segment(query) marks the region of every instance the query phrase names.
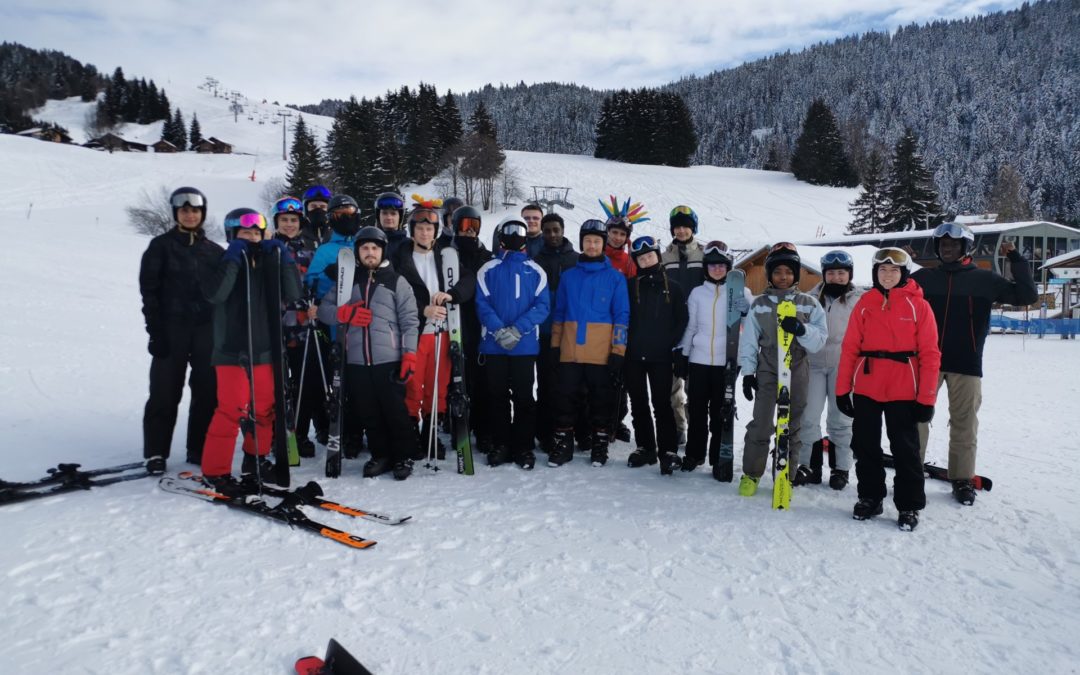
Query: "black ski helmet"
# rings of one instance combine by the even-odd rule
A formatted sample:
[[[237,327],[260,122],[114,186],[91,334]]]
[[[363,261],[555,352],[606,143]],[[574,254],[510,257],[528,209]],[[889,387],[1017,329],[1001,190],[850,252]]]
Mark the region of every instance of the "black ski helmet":
[[[259,216],[259,212],[254,209],[244,207],[235,209],[227,213],[223,224],[223,228],[226,236],[226,241],[230,242],[236,239],[237,230],[242,226],[240,221],[242,216],[254,214]],[[263,221],[263,233],[265,238],[265,218]]]
[[[380,247],[385,252],[388,242],[387,234],[382,229],[372,226],[365,226],[359,230],[355,238],[354,245],[354,250],[359,257],[359,250],[362,244],[367,243],[374,243]]]
[[[939,248],[941,239],[945,237],[961,240],[961,257],[965,256],[970,251],[974,244],[974,234],[966,227],[954,222],[947,222],[940,225],[933,231],[934,247],[935,254],[940,258]]]
[[[355,199],[348,195],[339,194],[332,197],[328,205],[329,222],[334,232],[349,237],[354,236],[360,228],[360,218],[359,207]],[[351,214],[334,214],[335,210],[351,206],[356,210]]]
[[[729,273],[733,267],[733,260],[729,248],[723,241],[718,240],[714,240],[707,243],[703,248],[703,264],[706,266],[714,264],[725,264]]]
[[[207,215],[207,201],[205,195],[199,190],[195,188],[186,186],[175,189],[170,196],[170,202],[172,213],[174,223],[178,223],[178,212],[181,207],[187,205],[199,209],[201,213],[200,227],[205,223]]]
[[[480,227],[482,220],[482,215],[480,211],[474,207],[469,205],[463,205],[454,210],[451,219],[452,228],[455,234],[461,231],[462,222],[466,219],[475,220],[476,224],[475,230],[479,235]]]
[[[581,224],[579,231],[579,248],[583,248],[583,243],[585,235],[594,235],[602,237],[606,246],[607,240],[607,227],[604,222],[597,219],[588,219]]]
[[[779,242],[773,246],[765,260],[766,276],[767,283],[771,284],[771,277],[774,269],[781,264],[790,268],[794,275],[794,282],[793,286],[799,283],[801,268],[801,259],[794,244],[787,242]]]
[[[455,196],[452,196],[445,199],[442,204],[442,221],[445,228],[450,228],[452,224],[452,217],[455,211],[465,205],[464,204],[463,200]]]
[[[528,229],[526,223],[517,216],[508,216],[499,223],[497,230],[499,234],[499,239],[500,247],[508,251],[520,251],[525,248]]]

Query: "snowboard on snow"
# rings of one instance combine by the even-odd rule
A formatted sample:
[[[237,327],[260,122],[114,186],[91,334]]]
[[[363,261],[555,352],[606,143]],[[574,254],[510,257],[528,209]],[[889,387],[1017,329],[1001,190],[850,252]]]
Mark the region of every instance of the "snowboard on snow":
[[[773,473],[774,484],[772,505],[774,509],[789,510],[792,489],[788,460],[789,456],[791,403],[791,381],[792,347],[795,335],[782,329],[781,322],[788,317],[795,317],[797,312],[795,304],[790,300],[783,300],[777,306],[777,339],[778,359],[776,415],[776,440],[774,452]]]
[[[947,467],[943,467],[930,463],[924,463],[924,470],[927,476],[933,479],[945,481],[950,481]],[[975,475],[972,479],[972,484],[975,489],[988,492],[992,490],[993,481],[987,477],[979,475]],[[887,453],[883,453],[883,462],[885,467],[890,468],[895,468],[893,455]]]
[[[296,675],[373,675],[362,664],[334,639],[330,639],[325,656],[321,658],[316,656],[310,656],[299,659],[295,665]]]
[[[732,270],[727,273],[725,284],[727,308],[726,321],[726,354],[723,401],[720,412],[722,424],[721,437],[718,450],[714,456],[712,443],[710,446],[710,462],[714,479],[723,482],[731,482],[733,477],[734,423],[736,407],[736,384],[738,373],[737,364],[741,322],[748,310],[744,295],[745,281],[745,273],[741,270]]]

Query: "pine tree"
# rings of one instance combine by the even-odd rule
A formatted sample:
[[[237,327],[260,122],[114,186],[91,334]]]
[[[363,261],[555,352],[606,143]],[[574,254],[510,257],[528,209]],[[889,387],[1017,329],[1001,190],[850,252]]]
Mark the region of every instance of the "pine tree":
[[[795,178],[816,185],[826,185],[840,187],[853,187],[858,184],[858,179],[845,153],[836,120],[828,106],[820,99],[816,99],[811,104],[808,110],[801,134],[797,141],[791,160],[791,168]]]
[[[885,210],[884,195],[882,191],[882,158],[876,149],[871,151],[866,161],[862,184],[863,190],[859,197],[848,207],[854,218],[848,229],[849,234],[861,234],[876,233],[881,231]]]
[[[471,131],[480,135],[489,137],[494,140],[497,140],[497,130],[494,122],[488,110],[483,101],[480,101],[468,120],[468,125]]]
[[[174,144],[174,139],[176,134],[174,120],[172,116],[166,115],[161,132],[161,140],[167,141]]]
[[[321,183],[323,171],[321,153],[301,114],[295,126],[294,137],[289,156],[286,175],[287,193],[293,195],[302,195],[305,189],[311,185]],[[193,130],[195,124],[193,120]]]
[[[193,113],[192,121],[190,126],[189,137],[189,148],[194,149],[203,139],[201,133],[201,128],[197,118],[197,114]]]
[[[988,197],[989,203],[989,211],[997,214],[997,222],[1019,222],[1028,221],[1033,217],[1028,200],[1028,193],[1019,172],[1009,164],[1004,164],[999,168],[995,183]]]
[[[187,129],[181,112],[178,107],[172,120],[171,137],[165,139],[176,146],[179,151],[183,151],[187,149]]]
[[[453,93],[447,92],[439,109],[438,140],[439,138],[438,153],[440,157],[450,148],[460,142],[463,135],[463,129],[461,115]]]
[[[933,185],[931,175],[924,165],[917,148],[917,138],[911,129],[907,128],[896,144],[886,190],[886,208],[881,231],[888,232],[933,228],[940,223],[942,217],[936,190]]]

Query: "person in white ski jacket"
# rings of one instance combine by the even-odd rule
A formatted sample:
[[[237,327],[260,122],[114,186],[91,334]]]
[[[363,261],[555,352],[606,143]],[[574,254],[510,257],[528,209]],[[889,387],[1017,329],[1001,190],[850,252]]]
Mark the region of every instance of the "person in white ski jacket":
[[[852,420],[840,412],[836,405],[836,377],[843,340],[852,311],[865,290],[851,284],[854,265],[853,259],[844,251],[834,250],[826,253],[820,260],[824,281],[811,289],[810,294],[818,299],[825,313],[828,335],[824,348],[818,352],[809,354],[809,380],[806,405],[800,429],[800,439],[804,447],[812,447],[807,471],[797,471],[792,484],[822,483],[822,465],[825,446],[824,438],[828,439],[829,464],[831,468],[829,484],[833,490],[842,490],[847,486],[852,462],[851,438],[852,432]],[[821,415],[827,404],[826,437],[821,434]]]

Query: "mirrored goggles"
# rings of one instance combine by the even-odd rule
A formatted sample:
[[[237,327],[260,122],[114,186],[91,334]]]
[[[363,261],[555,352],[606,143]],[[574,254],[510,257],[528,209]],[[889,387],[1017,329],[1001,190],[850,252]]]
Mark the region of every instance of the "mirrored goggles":
[[[267,222],[263,215],[259,213],[247,213],[242,215],[238,219],[238,226],[244,228],[256,228],[260,230],[265,231],[267,227]]]
[[[887,263],[902,267],[908,267],[911,260],[910,255],[901,249],[893,247],[888,247],[876,251],[873,256],[874,265]]]
[[[798,252],[794,244],[790,242],[778,242],[770,248],[770,253],[779,252],[777,251],[786,250],[794,252]]]
[[[499,233],[504,236],[514,236],[527,237],[527,229],[525,225],[517,222],[511,222],[504,224]]]
[[[470,231],[479,232],[481,227],[481,219],[472,217],[462,217],[458,219],[458,231],[461,232]]]
[[[638,252],[657,249],[659,246],[656,240],[652,236],[645,235],[634,240],[631,247],[633,252]]]
[[[974,236],[972,232],[965,227],[956,223],[943,223],[934,229],[933,236],[935,238],[947,237],[955,239],[964,239],[974,242]]]
[[[847,252],[841,251],[831,251],[822,256],[820,261],[821,267],[853,267],[854,263],[853,259]]]
[[[385,196],[378,199],[376,203],[376,210],[387,209],[400,209],[404,208],[404,203],[403,199],[395,195],[396,196]]]
[[[278,200],[274,206],[274,213],[277,214],[292,212],[303,212],[303,206],[302,202],[294,197],[287,197]]]
[[[196,208],[205,208],[206,205],[204,197],[200,194],[194,193],[182,193],[174,195],[171,199],[171,205],[175,208],[179,208],[186,205]]]
[[[703,250],[704,254],[720,254],[725,256],[729,256],[729,250],[727,246],[723,241],[715,240],[708,243]]]
[[[607,227],[604,222],[597,219],[588,219],[582,223],[580,230],[581,234],[590,233],[606,235]]]
[[[329,201],[332,196],[330,190],[321,185],[315,185],[307,188],[303,196],[304,201],[311,201],[316,200]]]

